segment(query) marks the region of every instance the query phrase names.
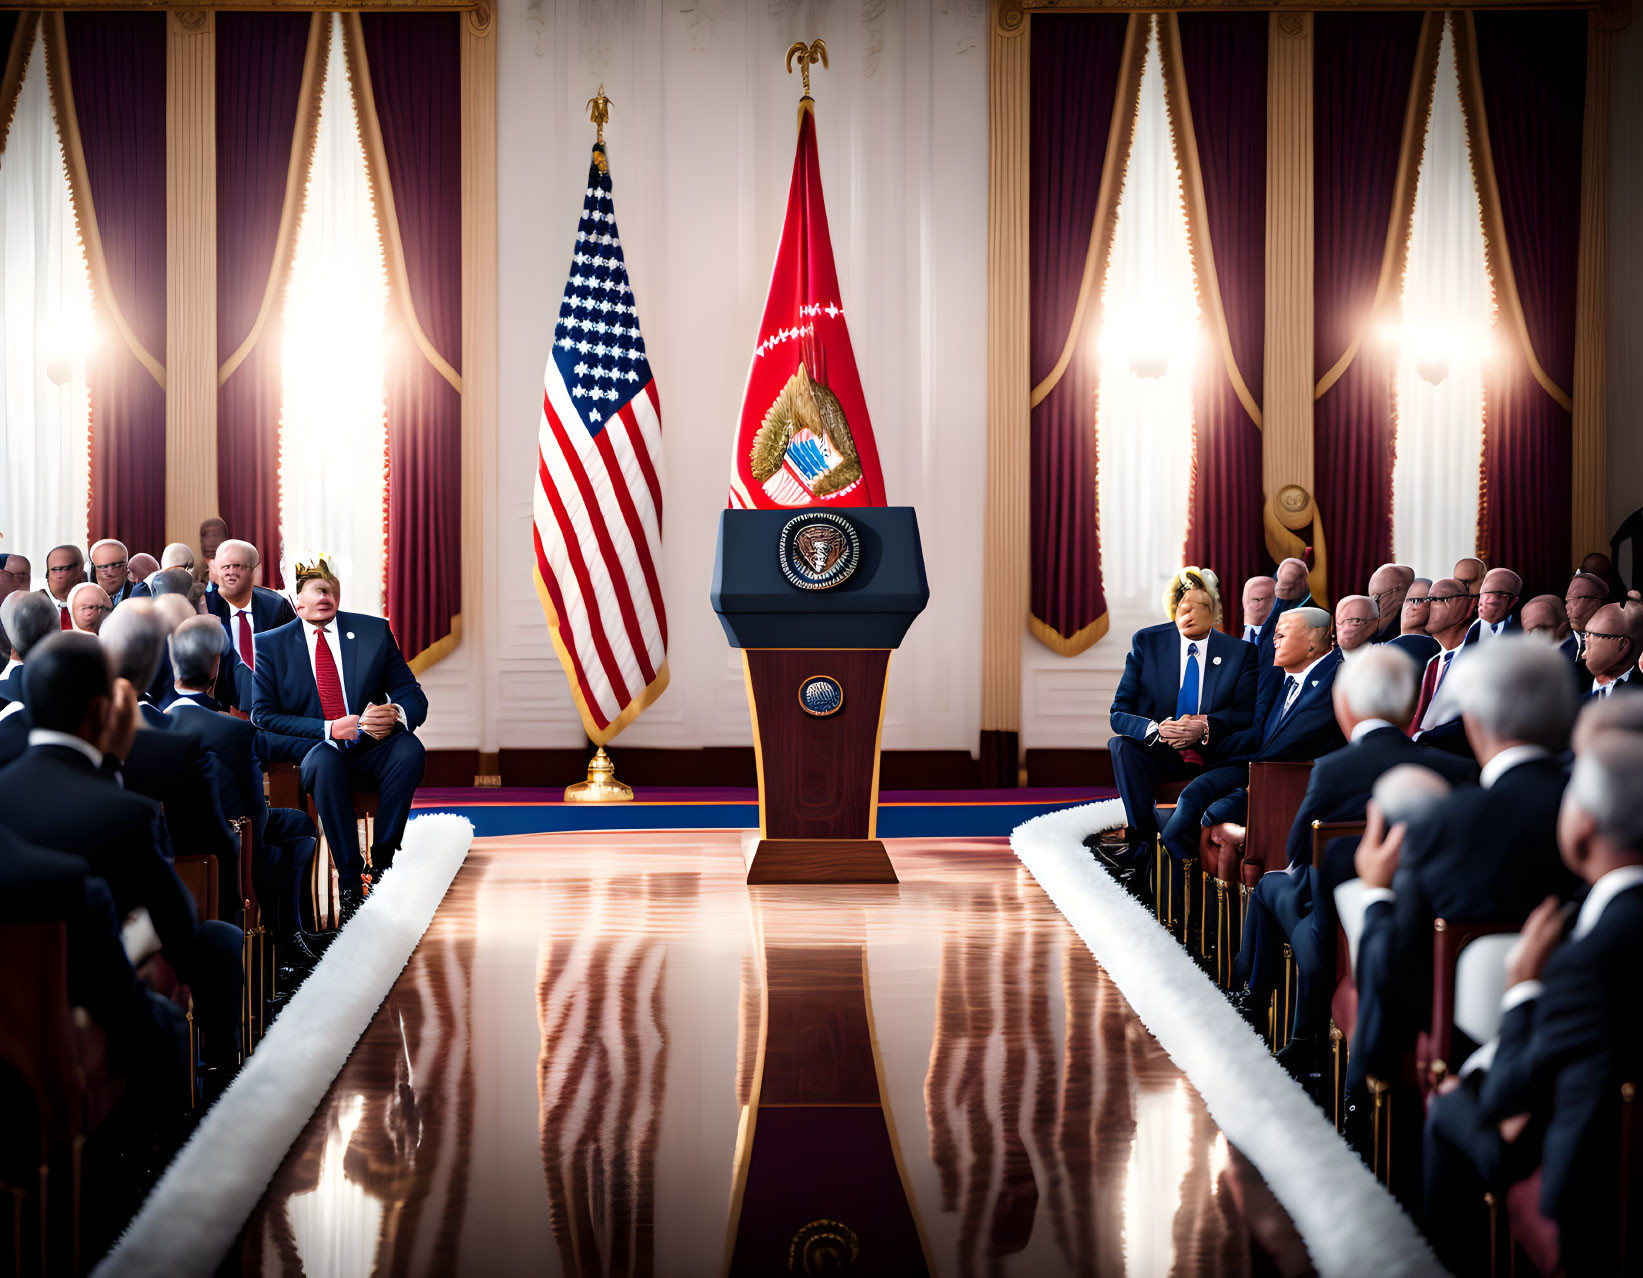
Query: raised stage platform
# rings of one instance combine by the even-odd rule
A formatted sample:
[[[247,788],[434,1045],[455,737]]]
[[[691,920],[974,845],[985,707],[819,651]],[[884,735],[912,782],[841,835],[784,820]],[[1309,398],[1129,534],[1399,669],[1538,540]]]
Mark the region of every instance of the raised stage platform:
[[[1037,1275],[1303,1273],[1310,1263],[1293,1225],[1054,905],[1001,839],[891,839],[899,887],[746,888],[738,833],[672,831],[491,837],[477,840],[410,960],[244,1228],[239,1251],[246,1274],[678,1274],[817,1272]]]

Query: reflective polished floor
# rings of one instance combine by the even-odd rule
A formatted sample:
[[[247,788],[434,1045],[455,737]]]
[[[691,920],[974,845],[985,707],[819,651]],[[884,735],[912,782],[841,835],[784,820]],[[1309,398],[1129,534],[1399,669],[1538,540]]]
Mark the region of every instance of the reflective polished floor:
[[[695,1275],[789,1273],[1135,1276],[1308,1273],[1309,1260],[1291,1222],[1042,891],[1000,840],[891,840],[899,887],[747,887],[737,834],[633,832],[478,840],[419,947],[272,1183],[242,1234],[242,1269],[251,1274]]]

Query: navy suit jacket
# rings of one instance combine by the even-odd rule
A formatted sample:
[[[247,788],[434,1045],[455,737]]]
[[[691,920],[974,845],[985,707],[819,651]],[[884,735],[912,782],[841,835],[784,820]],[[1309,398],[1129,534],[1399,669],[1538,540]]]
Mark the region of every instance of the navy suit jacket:
[[[115,595],[111,596],[111,608],[129,599],[144,598],[152,597],[150,587],[145,583],[132,583],[128,581]]]
[[[278,628],[296,619],[296,615],[289,601],[278,592],[261,587],[253,587],[250,611],[255,625],[254,635],[258,635]],[[219,619],[228,633],[232,644],[234,637],[232,630],[233,610],[218,590],[204,595],[205,604],[209,613]]]
[[[1261,673],[1254,721],[1249,728],[1218,740],[1212,733],[1209,748],[1215,765],[1234,764],[1255,761],[1310,761],[1344,744],[1333,710],[1332,685],[1342,660],[1338,648],[1325,656],[1306,674],[1305,682],[1287,716],[1282,713],[1288,676],[1275,666]]]
[[[1137,630],[1109,715],[1112,731],[1145,743],[1150,724],[1174,717],[1180,684],[1180,634],[1173,622]],[[1214,629],[1205,639],[1199,703],[1200,712],[1209,717],[1211,741],[1249,727],[1255,710],[1257,655],[1253,645]]]
[[[1392,645],[1399,648],[1415,659],[1419,670],[1417,677],[1424,674],[1425,669],[1432,657],[1437,655],[1441,650],[1441,646],[1436,639],[1424,634],[1404,634],[1387,641]]]
[[[1461,648],[1481,642],[1481,630],[1486,623],[1480,618],[1474,618],[1461,644]],[[1517,615],[1513,614],[1508,616],[1505,620],[1503,632],[1501,637],[1515,633],[1521,633],[1522,627]]]
[[[1363,735],[1358,741],[1317,759],[1310,775],[1308,785],[1286,844],[1289,865],[1312,864],[1312,822],[1362,821],[1375,782],[1394,766],[1411,763],[1431,769],[1456,785],[1475,779],[1476,771],[1467,761],[1444,753],[1424,749],[1396,727],[1380,727]]]
[[[324,717],[308,651],[304,624],[299,620],[254,637],[256,664],[254,671],[253,722],[267,731],[318,742],[324,738]],[[340,611],[335,616],[332,633],[339,641],[342,653],[336,654],[342,677],[348,714],[360,714],[367,705],[391,701],[404,709],[408,725],[413,732],[426,720],[428,701],[403,657],[386,619]]]
[[[24,666],[20,665],[0,681],[0,708],[3,708],[6,703],[23,700],[23,682]]]
[[[1502,1021],[1497,1052],[1480,1092],[1481,1118],[1492,1124],[1522,1112],[1532,1115],[1526,1137],[1541,1136],[1541,1210],[1567,1228],[1584,1220],[1591,1241],[1612,1230],[1618,1147],[1620,1085],[1636,1079],[1643,1057],[1643,1024],[1636,1015],[1636,975],[1643,958],[1643,885],[1635,885],[1613,896],[1590,931],[1578,940],[1566,940],[1546,961],[1540,995],[1511,1009]]]

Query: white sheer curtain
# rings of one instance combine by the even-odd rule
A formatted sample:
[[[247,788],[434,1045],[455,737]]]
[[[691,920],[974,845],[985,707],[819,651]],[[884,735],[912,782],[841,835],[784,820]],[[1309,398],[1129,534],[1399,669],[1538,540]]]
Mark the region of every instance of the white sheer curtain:
[[[1192,367],[1200,348],[1200,325],[1179,172],[1169,126],[1156,30],[1149,36],[1132,151],[1118,211],[1105,284],[1097,416],[1099,522],[1104,589],[1114,617],[1137,612],[1155,621],[1162,589],[1181,564],[1188,514],[1192,445]]]
[[[62,152],[49,97],[42,42],[36,36],[0,165],[0,402],[5,416],[0,438],[0,554],[26,553],[42,578],[48,549],[62,543],[86,544],[88,522],[90,402],[85,379],[85,360],[93,337],[91,288],[84,253],[76,228]]]
[[[1402,299],[1401,347],[1395,391],[1397,418],[1393,488],[1393,558],[1435,578],[1447,574],[1455,561],[1476,551],[1483,427],[1483,367],[1492,346],[1495,303],[1486,264],[1480,207],[1468,151],[1451,26],[1446,21],[1424,154],[1418,182]]]
[[[384,399],[386,272],[344,56],[340,17],[333,15],[314,157],[285,305],[280,462],[281,535],[287,564],[314,554],[325,554],[342,582],[344,607],[382,616],[386,546],[386,409]]]

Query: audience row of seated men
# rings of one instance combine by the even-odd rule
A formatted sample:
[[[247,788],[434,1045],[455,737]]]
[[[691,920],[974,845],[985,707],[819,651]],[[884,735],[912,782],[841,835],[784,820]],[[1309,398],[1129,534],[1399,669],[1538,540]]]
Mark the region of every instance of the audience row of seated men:
[[[1468,557],[1448,577],[1429,582],[1400,564],[1377,569],[1365,594],[1342,597],[1333,616],[1312,605],[1302,562],[1244,584],[1244,641],[1220,633],[1219,583],[1208,569],[1184,568],[1165,595],[1171,622],[1137,632],[1112,708],[1111,762],[1128,821],[1121,843],[1093,834],[1085,843],[1137,895],[1157,890],[1145,872],[1156,839],[1177,863],[1200,854],[1200,841],[1242,843],[1249,762],[1315,760],[1286,845],[1288,869],[1262,875],[1250,898],[1229,997],[1254,1028],[1263,1032],[1289,945],[1298,979],[1282,1064],[1322,1099],[1337,950],[1337,888],[1362,925],[1354,957],[1358,1005],[1346,1077],[1347,1137],[1366,1148],[1370,1078],[1396,1079],[1431,1017],[1434,920],[1523,927],[1511,967],[1498,1046],[1456,1041],[1470,1058],[1431,1108],[1426,1136],[1424,1226],[1455,1272],[1479,1272],[1487,1255],[1482,1197],[1542,1169],[1541,1209],[1560,1226],[1565,1273],[1601,1273],[1614,1257],[1619,1086],[1643,1073],[1643,1041],[1627,992],[1643,953],[1643,711],[1642,687],[1643,600],[1611,596],[1606,559],[1590,557],[1562,600],[1545,594],[1522,604],[1519,575]],[[1364,838],[1335,840],[1313,867],[1312,822],[1368,821]],[[1161,830],[1155,791],[1166,779],[1187,782]]]
[[[263,922],[274,938],[280,1001],[310,971],[330,937],[315,935],[302,907],[320,830],[304,810],[268,807],[263,770],[273,761],[297,763],[339,870],[341,915],[348,921],[392,864],[423,769],[424,751],[414,735],[428,706],[384,619],[339,611],[340,583],[324,560],[297,566],[291,599],[255,584],[261,561],[254,547],[222,537],[212,545],[211,590],[201,590],[188,546],[169,546],[140,581],[116,582],[136,561],[119,542],[99,541],[88,556],[97,582],[79,580],[86,558],[73,546],[48,553],[47,587],[31,592],[25,556],[0,557],[0,758],[0,922],[60,921],[68,925],[71,1000],[101,1027],[134,1107],[176,1093],[188,1042],[178,986],[191,993],[208,1090],[220,1090],[237,1067],[244,982],[239,819],[250,829],[253,883]],[[210,856],[216,863],[219,900],[195,903],[171,863],[182,854]],[[369,871],[359,845],[353,795],[361,790],[379,793]],[[85,624],[64,614],[88,595],[98,608]]]

